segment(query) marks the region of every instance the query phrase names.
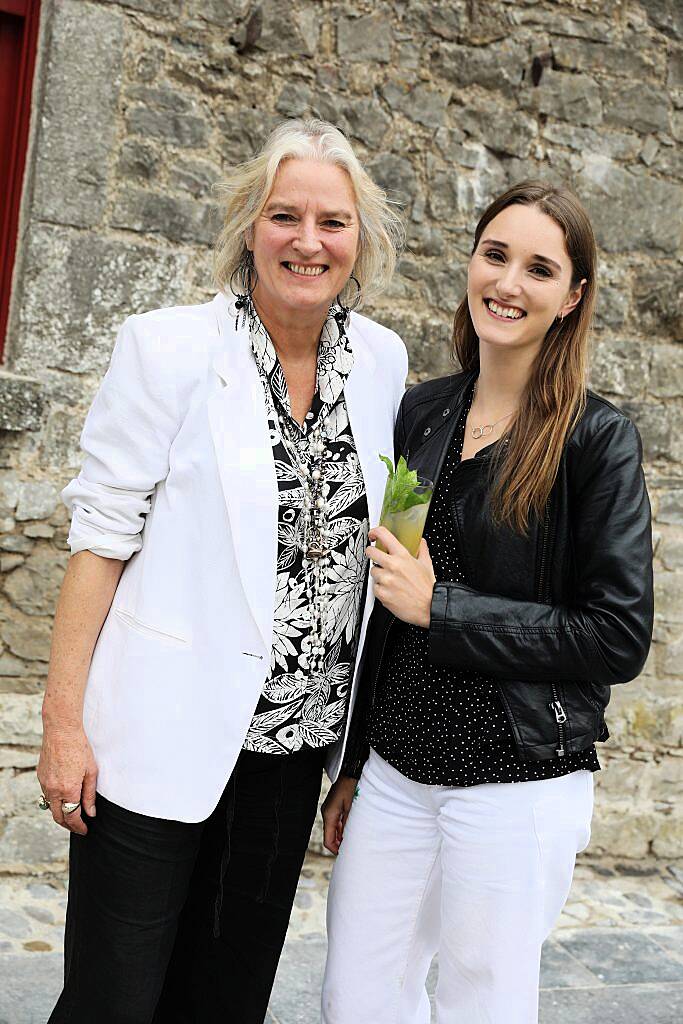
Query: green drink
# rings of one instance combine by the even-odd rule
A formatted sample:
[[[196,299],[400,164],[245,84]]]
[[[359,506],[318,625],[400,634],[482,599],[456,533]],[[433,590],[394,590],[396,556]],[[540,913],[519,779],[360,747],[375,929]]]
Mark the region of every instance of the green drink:
[[[379,525],[386,527],[409,552],[413,557],[417,557],[433,491],[433,483],[425,478],[418,476],[417,472],[409,470],[404,458],[400,457],[395,470],[389,458],[379,455],[389,471]],[[378,541],[377,546],[380,550],[386,550]]]

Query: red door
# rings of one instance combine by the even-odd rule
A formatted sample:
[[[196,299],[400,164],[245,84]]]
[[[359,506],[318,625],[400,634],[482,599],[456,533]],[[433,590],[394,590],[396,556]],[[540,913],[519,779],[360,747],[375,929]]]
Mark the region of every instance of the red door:
[[[11,280],[15,253],[20,200],[28,136],[32,82],[38,31],[40,0],[0,0],[0,357],[4,343],[9,305]]]

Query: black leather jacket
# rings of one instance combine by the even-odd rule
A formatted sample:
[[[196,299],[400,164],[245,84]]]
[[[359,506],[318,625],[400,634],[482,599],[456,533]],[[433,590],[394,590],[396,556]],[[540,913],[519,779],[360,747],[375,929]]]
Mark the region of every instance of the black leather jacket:
[[[542,520],[532,522],[526,537],[494,525],[489,514],[489,471],[492,447],[457,466],[463,485],[454,489],[453,511],[460,542],[460,558],[467,585],[439,580],[434,587],[429,634],[429,659],[435,664],[469,668],[495,680],[521,760],[537,760],[580,751],[609,736],[603,719],[612,684],[627,682],[637,676],[645,663],[651,640],[653,613],[652,556],[650,508],[641,465],[642,447],[636,427],[618,408],[589,391],[586,409],[565,445],[558,474]],[[436,483],[474,375],[462,373],[420,384],[406,392],[399,411],[395,439],[395,455],[404,454],[411,467]],[[393,616],[376,601],[364,646],[359,690],[342,771],[357,777],[367,754],[367,720]]]

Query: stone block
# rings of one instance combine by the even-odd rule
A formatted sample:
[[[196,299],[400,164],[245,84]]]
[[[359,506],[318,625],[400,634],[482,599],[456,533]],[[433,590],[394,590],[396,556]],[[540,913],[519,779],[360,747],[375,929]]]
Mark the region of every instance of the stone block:
[[[457,167],[444,171],[439,169],[430,174],[428,197],[430,212],[436,220],[446,223],[451,227],[458,227],[463,220],[468,229],[473,229],[475,221],[492,199],[506,187],[508,180],[506,165],[481,144],[470,144],[463,156],[467,160],[474,173],[469,174],[459,171]]]
[[[135,78],[141,82],[152,82],[158,75],[163,67],[165,59],[165,47],[152,44],[144,50],[136,55],[134,65],[134,70]]]
[[[0,657],[0,680],[21,678],[30,675],[35,674],[31,666],[26,664],[23,660],[5,651]]]
[[[179,15],[182,7],[182,0],[100,0],[101,3],[112,4],[158,17],[167,19],[171,21],[175,21]],[[226,0],[220,0],[224,5]],[[206,4],[208,0],[203,0]]]
[[[451,324],[431,317],[418,318],[393,310],[384,310],[377,314],[380,321],[395,330],[404,341],[408,349],[411,380],[418,380],[445,375],[454,372],[455,368],[451,355]]]
[[[369,62],[388,63],[391,58],[392,30],[391,25],[387,18],[380,14],[353,18],[341,16],[337,23],[337,52],[341,59],[352,62]]]
[[[31,810],[35,808],[40,797],[40,788],[34,770],[16,771],[10,768],[0,770],[0,817],[8,818],[17,815],[26,814]]]
[[[461,45],[439,43],[433,50],[430,65],[432,72],[441,78],[461,88],[466,88],[474,85],[498,92],[509,98],[515,98],[522,87],[527,69],[531,62],[530,50],[528,45],[513,38],[507,38],[482,47],[472,47]]]
[[[595,322],[597,327],[620,328],[625,324],[629,312],[630,290],[624,281],[610,283],[601,269],[600,274],[600,283],[595,313]],[[641,386],[646,382],[641,381]]]
[[[14,369],[29,372],[37,366],[65,370],[70,374],[93,372],[99,374],[106,368],[117,328],[129,314],[180,303],[185,295],[185,278],[190,259],[186,253],[153,247],[149,244],[83,232],[67,231],[48,225],[32,225],[26,245],[24,283],[25,289],[19,312],[19,330],[14,352]],[[75,437],[81,425],[73,423],[71,434]],[[79,394],[87,398],[80,385]]]
[[[648,335],[666,335],[673,341],[683,341],[683,267],[659,260],[656,265],[640,267],[635,275],[633,285],[633,296],[640,329]]]
[[[653,347],[650,381],[650,392],[659,398],[671,398],[683,396],[683,352],[679,347],[672,345],[658,345]]]
[[[574,124],[593,126],[600,124],[602,120],[602,103],[599,85],[594,79],[586,75],[549,71],[544,72],[538,87],[527,86],[520,98],[521,104],[528,110]]]
[[[673,571],[683,568],[683,538],[677,537],[667,537],[659,544],[658,554],[666,570]],[[675,506],[671,510],[669,514],[676,517],[676,521],[679,525],[683,525],[683,506],[681,502],[682,494],[678,492],[676,498]],[[661,514],[657,515],[657,522],[665,521]],[[660,498],[660,511],[662,506]]]
[[[2,574],[9,573],[24,563],[25,557],[20,554],[8,554],[0,556],[0,573]]]
[[[220,137],[219,146],[229,165],[234,165],[252,156],[261,149],[271,131],[281,121],[281,117],[268,111],[246,107],[219,114],[217,120]]]
[[[37,750],[33,751],[26,750],[10,747],[0,747],[0,768],[35,769],[38,762],[39,754]]]
[[[448,4],[424,3],[412,3],[405,5],[404,20],[402,27],[403,31],[409,33],[414,38],[419,37],[424,33],[436,35],[441,40],[456,40],[460,38],[468,26],[468,13],[466,3],[462,0],[452,0]],[[443,45],[439,41],[439,48]]]
[[[531,145],[537,134],[537,125],[535,119],[520,111],[506,108],[497,103],[479,101],[475,105],[451,108],[450,115],[451,121],[459,130],[464,131],[475,140],[482,143],[492,151],[523,158],[529,154]]]
[[[660,618],[669,623],[683,623],[683,573],[673,572],[660,572],[655,579],[655,602],[657,611]]]
[[[22,554],[28,554],[34,546],[30,540],[24,536],[17,534],[13,534],[0,539],[0,550],[4,551],[21,553]]]
[[[555,144],[568,147],[580,153],[590,153],[618,160],[632,160],[636,158],[640,150],[642,142],[638,136],[621,131],[589,128],[573,125],[566,122],[550,121],[541,130],[541,137]]]
[[[155,148],[139,139],[127,139],[122,146],[117,167],[118,177],[144,182],[150,182],[157,177],[162,163],[160,155]]]
[[[368,173],[372,176],[373,180],[385,190],[391,200],[409,208],[413,199],[417,186],[417,178],[415,169],[409,159],[392,153],[386,153],[370,161],[367,166]]]
[[[630,249],[661,250],[670,253],[672,239],[683,229],[683,208],[677,186],[639,170],[635,172],[625,170],[606,157],[585,153],[582,170],[578,179],[579,192],[591,216],[598,243],[609,252],[619,252],[624,248],[626,236]],[[625,224],[628,228],[625,237]]]
[[[44,398],[40,383],[33,379],[20,377],[0,370],[0,430],[16,431],[35,430],[40,427],[44,408]]]
[[[61,479],[65,479],[70,469],[74,470],[79,466],[81,457],[78,434],[75,429],[73,409],[67,409],[58,406],[52,402],[41,440],[40,461],[43,468],[59,470]]]
[[[5,694],[0,702],[0,744],[39,747],[42,741],[42,721],[41,717],[42,695]]]
[[[173,187],[179,187],[189,192],[197,198],[211,199],[211,191],[213,184],[220,180],[221,174],[219,167],[210,161],[189,158],[180,160],[169,169],[169,179]]]
[[[391,119],[383,110],[376,98],[364,98],[349,100],[341,104],[340,109],[346,129],[351,135],[372,149],[379,148],[387,130],[391,124]]]
[[[653,811],[634,811],[632,804],[611,802],[608,806],[603,807],[601,813],[594,816],[591,826],[591,839],[589,850],[592,855],[633,859],[640,859],[649,855],[650,837],[655,833],[657,825],[657,817]]]
[[[64,552],[57,552],[50,546],[42,545],[37,547],[22,567],[17,569],[5,580],[3,588],[6,595],[15,606],[28,615],[53,615],[60,589],[63,575],[69,556]]]
[[[621,77],[643,79],[660,73],[662,69],[661,49],[645,46],[642,37],[632,36],[627,45],[609,44],[586,39],[568,38],[553,39],[552,46],[554,64],[558,69],[592,73],[596,72]]]
[[[642,82],[616,82],[612,80],[602,84],[602,98],[605,123],[614,125],[647,134],[653,131],[667,132],[669,128],[669,101],[666,91]]]
[[[55,872],[66,870],[68,857],[69,835],[67,831],[57,826],[49,813],[36,811],[32,816],[19,816],[9,819],[4,830],[0,836],[0,871],[12,874]]]
[[[144,233],[159,234],[173,242],[182,242],[210,244],[218,228],[212,222],[212,208],[193,199],[182,198],[163,193],[128,187],[119,197],[112,212],[112,225]]]
[[[657,830],[652,843],[652,850],[654,855],[664,860],[669,861],[683,857],[683,816],[676,814],[662,820]]]
[[[182,148],[197,148],[204,149],[208,144],[208,125],[205,119],[194,114],[182,114],[171,111],[154,109],[143,106],[133,106],[127,111],[126,124],[129,132],[147,138],[160,140]]]
[[[64,1],[54,6],[49,49],[46,55],[46,75],[40,113],[40,128],[37,141],[32,216],[54,223],[88,227],[99,223],[106,204],[106,185],[116,139],[116,127],[123,47],[123,17],[119,10],[87,2]]]
[[[0,509],[13,512],[16,508],[22,488],[22,482],[14,471],[5,471],[0,474]],[[11,545],[9,548],[5,547],[4,550],[12,550]]]
[[[683,49],[671,50],[669,58],[667,73],[667,86],[669,90],[683,89]]]
[[[678,0],[648,0],[643,9],[651,23],[659,30],[667,35],[680,40],[683,36],[683,9]]]
[[[646,346],[639,342],[623,340],[611,337],[601,338],[596,343],[591,365],[591,385],[599,392],[633,397],[643,390],[647,382],[649,355]]]
[[[427,85],[421,83],[413,85],[403,81],[390,81],[381,88],[382,96],[390,108],[401,113],[411,120],[428,128],[440,128],[445,122],[449,96]]]
[[[287,0],[266,0],[261,5],[262,15],[260,29],[254,44],[260,50],[274,53],[310,57],[316,56],[320,24],[320,14],[316,5],[304,6],[297,9]]]
[[[12,653],[17,657],[30,662],[48,662],[49,658],[51,634],[51,623],[47,620],[25,615],[19,611],[15,611],[11,618],[0,623],[0,637]],[[37,667],[32,666],[35,671],[39,671]]]
[[[28,481],[21,484],[15,515],[16,521],[36,520],[49,517],[54,510],[59,500],[59,490],[51,481],[40,480],[38,481]]]
[[[667,646],[662,661],[662,669],[665,674],[671,676],[683,677],[683,637]]]

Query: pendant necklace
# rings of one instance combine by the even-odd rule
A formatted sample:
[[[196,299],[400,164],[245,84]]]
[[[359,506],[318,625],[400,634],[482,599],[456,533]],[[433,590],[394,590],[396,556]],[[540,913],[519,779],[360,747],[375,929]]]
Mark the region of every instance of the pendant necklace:
[[[505,415],[491,424],[483,424],[479,426],[474,426],[470,427],[471,436],[475,439],[478,439],[489,436],[497,425],[514,414],[514,411]],[[477,386],[475,383],[473,396],[473,400],[476,398]]]

